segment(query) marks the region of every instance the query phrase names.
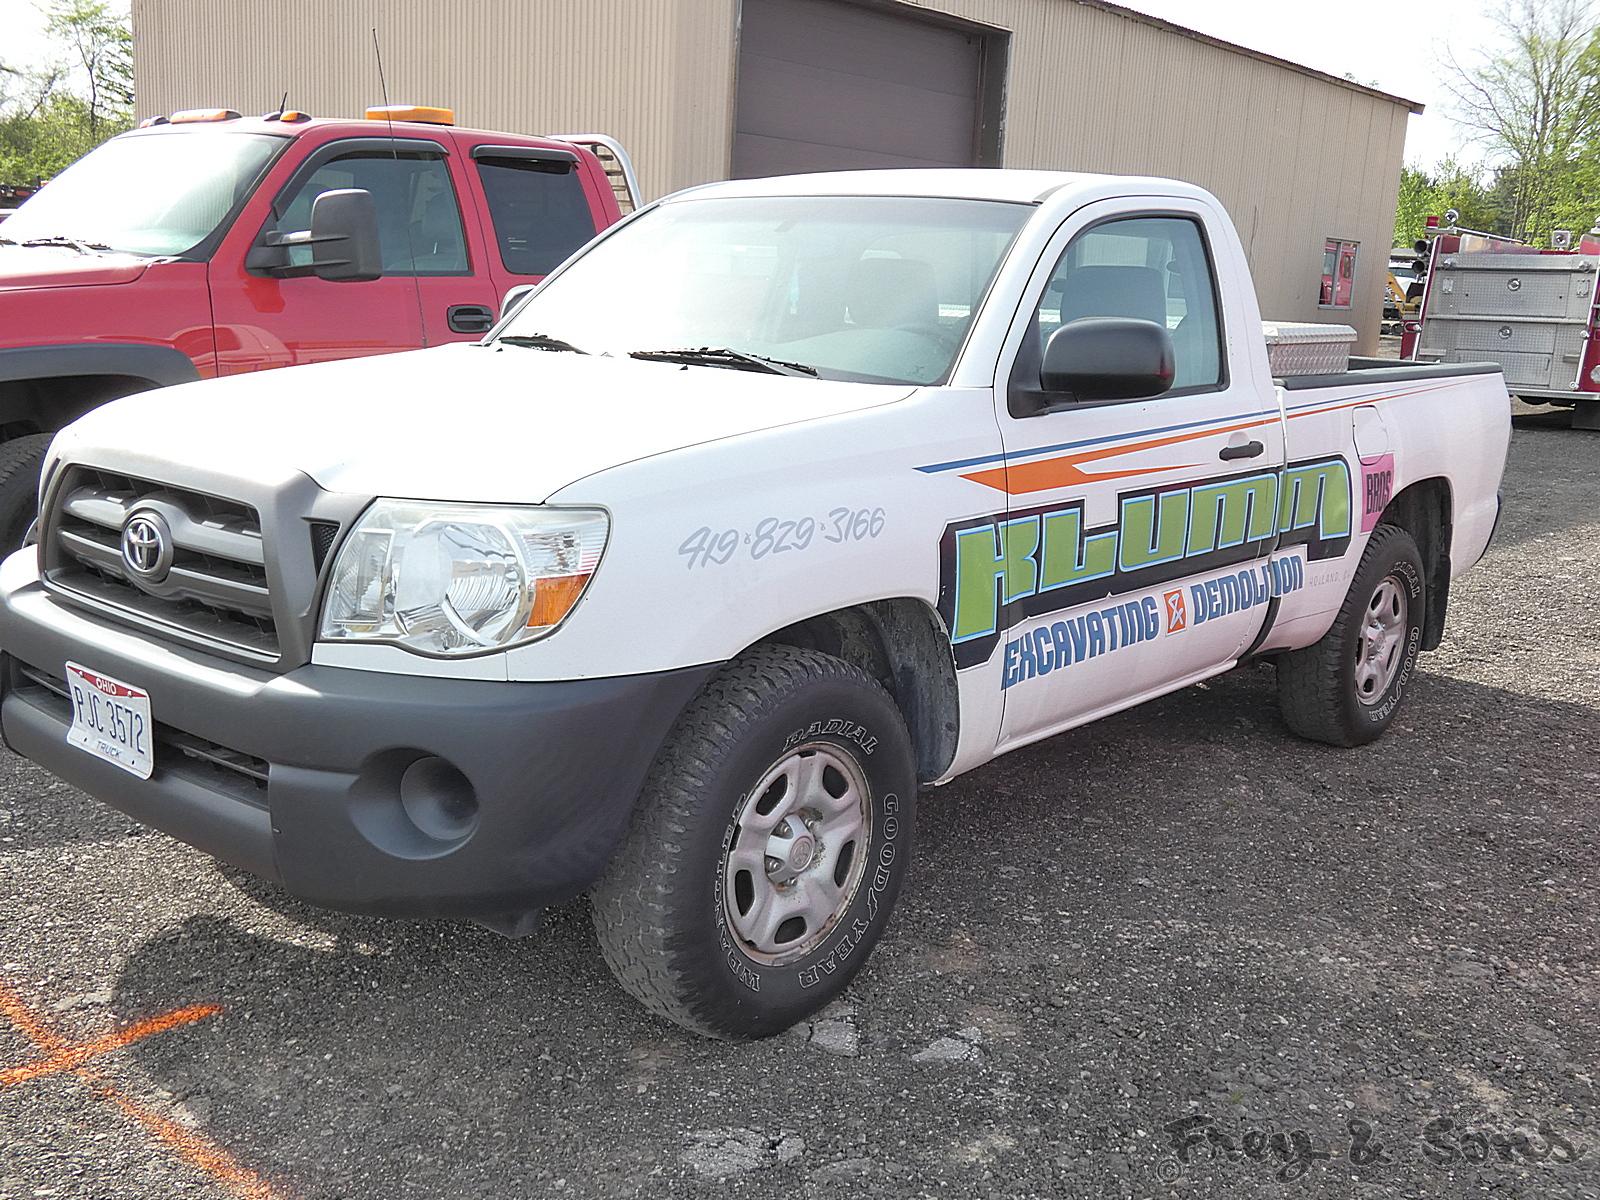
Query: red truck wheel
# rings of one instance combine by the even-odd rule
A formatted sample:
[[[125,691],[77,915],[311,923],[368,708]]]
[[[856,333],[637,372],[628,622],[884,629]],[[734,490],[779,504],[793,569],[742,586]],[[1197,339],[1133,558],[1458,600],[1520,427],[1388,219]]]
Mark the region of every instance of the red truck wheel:
[[[8,555],[21,546],[28,529],[37,514],[37,494],[41,464],[52,439],[51,434],[28,434],[0,444],[0,554]]]

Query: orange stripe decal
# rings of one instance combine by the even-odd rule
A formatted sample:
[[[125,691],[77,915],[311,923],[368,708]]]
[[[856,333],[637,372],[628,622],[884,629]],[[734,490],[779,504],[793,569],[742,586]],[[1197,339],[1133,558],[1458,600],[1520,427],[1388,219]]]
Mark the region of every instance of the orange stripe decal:
[[[1247,420],[1228,425],[1188,431],[1168,436],[1089,450],[1022,463],[989,468],[966,474],[961,477],[1018,496],[1095,481],[1111,480],[1174,471],[1197,469],[1190,463],[1089,472],[1083,469],[1085,464],[1229,433],[1275,424],[1279,418],[1275,415]]]
[[[1198,470],[1198,464],[1177,464],[1104,471],[1085,471],[1085,464],[1220,435],[1278,424],[1279,414],[1273,413],[1264,417],[1188,431],[1172,435],[1021,462],[1011,462],[962,474],[961,478],[1013,495],[1027,495],[1076,485],[1178,471]],[[1453,382],[1423,386],[1375,396],[1363,396],[1283,414],[1288,421],[1335,412],[1452,387]]]

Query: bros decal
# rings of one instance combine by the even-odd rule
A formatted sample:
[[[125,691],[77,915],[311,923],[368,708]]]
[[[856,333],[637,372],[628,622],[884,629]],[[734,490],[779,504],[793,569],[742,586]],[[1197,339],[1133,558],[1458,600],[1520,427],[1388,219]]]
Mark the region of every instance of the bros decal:
[[[1119,494],[1116,524],[1085,529],[1082,500],[951,523],[941,539],[939,607],[952,638],[957,666],[962,669],[989,660],[1005,628],[1020,621],[1262,557],[1274,547],[1304,545],[1310,561],[1341,556],[1349,546],[1352,532],[1351,470],[1342,456],[1290,464],[1284,471],[1218,477],[1193,484],[1134,490]],[[1167,612],[1166,621],[1199,619],[1181,607]]]

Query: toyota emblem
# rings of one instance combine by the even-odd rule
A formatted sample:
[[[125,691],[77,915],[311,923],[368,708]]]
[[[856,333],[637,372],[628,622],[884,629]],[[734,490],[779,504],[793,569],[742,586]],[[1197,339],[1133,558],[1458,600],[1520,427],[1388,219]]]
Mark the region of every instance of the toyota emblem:
[[[121,558],[137,582],[155,584],[165,579],[172,565],[174,550],[170,529],[160,514],[149,510],[140,510],[132,514],[124,523],[121,539]]]

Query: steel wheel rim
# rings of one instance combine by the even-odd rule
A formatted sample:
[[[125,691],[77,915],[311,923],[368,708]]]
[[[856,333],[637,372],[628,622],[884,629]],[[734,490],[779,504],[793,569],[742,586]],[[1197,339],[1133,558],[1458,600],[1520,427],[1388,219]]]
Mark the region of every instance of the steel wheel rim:
[[[811,742],[785,752],[762,776],[742,800],[725,853],[722,892],[724,916],[734,941],[749,958],[777,966],[806,956],[834,929],[853,899],[866,869],[872,822],[871,794],[864,773],[851,756],[829,743]]]
[[[1355,653],[1355,681],[1357,697],[1364,705],[1374,705],[1382,699],[1398,674],[1403,663],[1409,604],[1406,588],[1395,575],[1391,574],[1383,579],[1374,591],[1362,615]]]

